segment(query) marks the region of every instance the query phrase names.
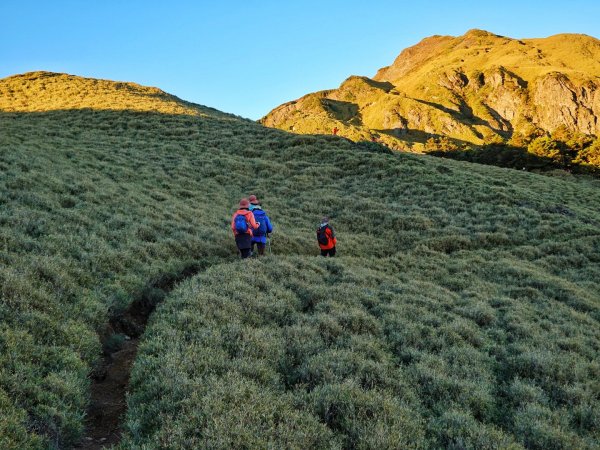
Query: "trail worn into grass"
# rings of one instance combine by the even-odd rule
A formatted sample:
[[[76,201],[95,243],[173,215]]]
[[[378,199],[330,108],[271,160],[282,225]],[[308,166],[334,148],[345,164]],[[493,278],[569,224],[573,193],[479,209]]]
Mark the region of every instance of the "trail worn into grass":
[[[92,379],[90,402],[86,415],[85,430],[82,440],[76,447],[77,449],[94,450],[105,448],[118,444],[121,438],[123,421],[127,408],[126,398],[131,371],[137,352],[139,341],[144,332],[149,319],[156,307],[175,286],[179,282],[198,273],[204,268],[200,265],[191,265],[176,275],[165,275],[152,283],[122,314],[112,317],[102,337],[104,352],[102,361],[91,375]],[[113,335],[124,335],[125,339],[118,349],[110,349],[109,340]]]

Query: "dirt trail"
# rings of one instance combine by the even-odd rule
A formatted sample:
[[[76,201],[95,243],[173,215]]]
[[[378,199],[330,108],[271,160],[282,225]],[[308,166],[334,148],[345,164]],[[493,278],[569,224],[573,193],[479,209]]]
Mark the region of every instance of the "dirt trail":
[[[120,442],[122,431],[122,421],[124,420],[127,407],[126,400],[131,369],[136,356],[139,340],[145,329],[149,318],[155,308],[174,287],[177,283],[200,272],[202,266],[194,265],[187,268],[178,275],[164,275],[152,283],[141,295],[139,299],[135,300],[125,312],[111,319],[106,329],[102,334],[102,341],[104,345],[104,355],[102,361],[92,374],[91,401],[86,414],[85,430],[81,442],[75,446],[76,449],[95,450],[111,447]],[[110,338],[115,335],[127,336],[117,350],[110,351]]]
[[[126,396],[130,373],[137,351],[138,339],[131,339],[124,344],[122,349],[105,357],[102,366],[102,374],[93,379],[91,390],[91,402],[87,412],[85,437],[77,448],[93,450],[105,448],[117,444],[121,437],[121,423],[126,411]]]

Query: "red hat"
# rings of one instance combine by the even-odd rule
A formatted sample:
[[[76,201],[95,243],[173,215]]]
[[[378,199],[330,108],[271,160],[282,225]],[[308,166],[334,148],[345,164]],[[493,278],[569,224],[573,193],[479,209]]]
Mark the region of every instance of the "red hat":
[[[248,199],[250,203],[254,204],[258,204],[260,203],[259,201],[255,195],[250,195]]]
[[[240,200],[239,205],[240,208],[249,208],[250,204],[249,200],[245,198],[244,198]]]

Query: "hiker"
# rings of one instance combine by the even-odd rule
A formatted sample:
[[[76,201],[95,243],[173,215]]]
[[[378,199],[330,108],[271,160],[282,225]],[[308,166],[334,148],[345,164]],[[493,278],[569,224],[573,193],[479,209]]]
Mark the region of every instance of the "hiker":
[[[252,247],[252,252],[254,252],[254,247],[256,246],[259,256],[264,256],[268,235],[274,230],[271,222],[265,211],[261,208],[260,202],[255,195],[249,196],[250,208],[249,208],[252,212],[256,221],[260,224],[259,228],[255,230],[251,241]]]
[[[339,130],[337,127],[334,127],[332,131],[333,133],[333,135],[337,135],[337,134]]]
[[[329,224],[329,217],[323,217],[319,226],[317,230],[317,238],[319,246],[321,250],[321,256],[325,257],[329,256],[334,257],[336,253],[336,245],[337,241],[334,230]]]
[[[251,256],[253,231],[259,228],[260,224],[256,222],[253,213],[249,210],[250,204],[248,199],[244,198],[239,201],[239,209],[233,214],[232,218],[231,227],[235,237],[236,244],[240,252],[242,260]]]

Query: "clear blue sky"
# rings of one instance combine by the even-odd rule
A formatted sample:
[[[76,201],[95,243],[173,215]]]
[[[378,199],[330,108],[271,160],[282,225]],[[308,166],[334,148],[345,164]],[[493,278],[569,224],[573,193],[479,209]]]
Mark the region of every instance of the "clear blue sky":
[[[380,67],[391,64],[401,50],[432,34],[460,35],[473,27],[516,38],[543,37],[563,32],[582,33],[600,37],[600,0],[553,0],[451,1],[323,0],[167,1],[107,0],[73,1],[51,0],[44,1],[0,0],[0,77],[36,70],[46,70],[92,77],[135,82],[158,87],[184,99],[256,120],[280,104],[314,91],[337,87],[349,75],[373,76]]]

